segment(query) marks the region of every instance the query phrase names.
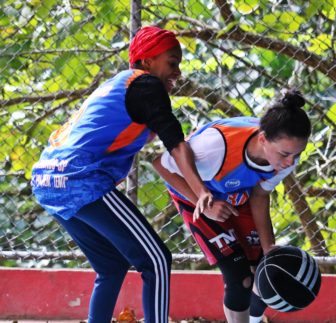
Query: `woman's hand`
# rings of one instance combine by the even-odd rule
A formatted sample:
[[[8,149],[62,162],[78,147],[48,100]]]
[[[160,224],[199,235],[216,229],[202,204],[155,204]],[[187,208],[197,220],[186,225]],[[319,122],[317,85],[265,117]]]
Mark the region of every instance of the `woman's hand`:
[[[231,205],[225,201],[221,200],[216,200],[214,201],[213,201],[211,206],[206,206],[201,213],[202,213],[207,217],[211,219],[216,221],[225,222],[231,215],[237,216],[239,215],[238,211]],[[196,215],[194,211],[193,217],[193,221],[195,221],[199,218],[200,214]]]
[[[274,244],[270,244],[263,247],[263,254],[265,255],[274,249],[280,248],[279,247],[279,246]]]
[[[195,222],[195,217],[197,220],[202,212],[207,208],[211,208],[213,204],[213,196],[211,192],[207,190],[204,190],[201,194],[196,204],[195,209],[193,213],[193,218]]]

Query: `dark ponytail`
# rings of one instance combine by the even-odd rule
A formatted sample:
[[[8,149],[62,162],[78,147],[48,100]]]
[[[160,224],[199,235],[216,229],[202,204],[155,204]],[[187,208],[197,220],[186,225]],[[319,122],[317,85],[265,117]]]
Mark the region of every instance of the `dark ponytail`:
[[[272,106],[261,119],[260,124],[260,129],[265,132],[265,135],[268,140],[273,140],[285,136],[306,139],[310,136],[311,130],[311,123],[306,113],[302,108],[306,102],[299,90],[290,90],[285,93],[283,98]]]

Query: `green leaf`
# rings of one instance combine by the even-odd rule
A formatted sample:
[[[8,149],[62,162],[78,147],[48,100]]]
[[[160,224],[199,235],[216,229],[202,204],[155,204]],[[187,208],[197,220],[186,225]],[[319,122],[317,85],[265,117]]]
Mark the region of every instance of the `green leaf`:
[[[179,41],[185,46],[188,51],[189,52],[195,54],[197,45],[195,39],[186,37],[178,37]]]
[[[217,33],[216,38],[218,39],[222,37],[223,35],[227,33],[232,29],[239,24],[239,21],[233,21],[235,22],[231,22],[228,24],[222,29]]]
[[[218,69],[218,64],[216,59],[213,57],[209,58],[205,63],[205,68],[204,68],[206,72],[212,72],[216,71],[217,67]]]
[[[187,97],[173,97],[172,100],[172,105],[173,109],[178,109],[182,107],[180,106],[187,106],[193,109],[196,109],[196,106],[194,102],[191,98]]]
[[[269,99],[270,99],[274,98],[275,94],[275,89],[273,88],[257,88],[253,91],[253,95],[256,97],[263,97]]]
[[[254,32],[254,29],[251,25],[242,23],[239,25],[240,29],[242,29],[243,31],[250,32]]]
[[[326,1],[322,1],[323,5],[323,8],[322,13],[326,15],[328,19],[332,20],[336,20],[336,0],[324,0]]]
[[[112,1],[100,1],[100,4],[97,11],[96,15],[96,19],[105,23],[111,23],[111,24],[118,20],[118,19],[121,20],[121,16],[120,13],[117,13],[114,7],[115,7],[113,3],[110,2]]]
[[[168,204],[169,200],[168,194],[164,192],[167,190],[164,184],[159,182],[147,182],[147,183],[141,186],[138,191],[138,197],[139,199],[141,204],[144,205],[150,203],[154,205],[158,210],[162,210]]]
[[[249,14],[256,10],[259,6],[259,0],[236,0],[234,3],[236,10],[242,14]]]
[[[230,101],[235,107],[236,108],[243,114],[241,115],[247,116],[251,116],[253,115],[250,109],[243,100],[239,99],[231,99]]]
[[[4,48],[0,48],[1,55],[0,58],[0,67],[2,71],[4,71],[11,68],[14,69],[18,69],[22,68],[24,64],[23,63],[24,60],[21,61],[18,54],[22,51],[23,47],[23,44],[9,44]]]
[[[188,6],[190,9],[191,14],[190,16],[198,19],[201,17],[206,19],[213,18],[212,13],[207,7],[205,4],[198,0],[189,0],[188,2]]]
[[[9,19],[8,15],[5,14],[3,10],[0,9],[0,27],[2,27],[10,25],[10,17]]]
[[[12,163],[12,170],[15,172],[21,170],[25,168],[24,158],[22,158],[26,155],[25,148],[21,146],[16,146],[11,153],[10,156]]]
[[[44,19],[50,16],[50,12],[53,7],[53,6],[57,4],[57,0],[43,0],[43,2],[41,2],[41,6],[39,6],[37,11],[36,12],[36,16],[41,18]]]
[[[292,33],[293,33],[298,30],[302,23],[305,22],[305,19],[301,17],[301,16],[294,12],[284,12],[280,14],[279,20],[283,25],[284,29]]]
[[[275,37],[280,38],[286,40],[293,36],[290,34],[296,32],[300,27],[306,20],[295,12],[291,11],[280,12],[280,11],[273,12],[275,13],[265,15],[262,20],[268,29],[272,28],[271,32],[275,34]]]
[[[71,59],[67,61],[63,68],[62,73],[62,74],[67,80],[69,85],[73,85],[76,83],[82,83],[84,79],[87,74],[87,70],[82,60],[78,57],[72,57]]]
[[[150,2],[149,1],[149,6],[153,6],[151,7],[150,8],[156,12],[160,12],[160,14],[163,18],[164,17],[170,14],[176,14],[176,6],[179,4],[174,0],[166,0],[163,2],[160,0],[155,0]],[[191,10],[188,10],[191,15],[193,13],[189,11]],[[148,25],[153,22],[150,22],[146,24]],[[107,0],[103,0],[105,1]]]
[[[181,69],[184,71],[190,72],[190,73],[194,72],[203,68],[203,63],[201,60],[197,59],[193,59],[189,60],[186,59],[181,62]]]
[[[116,34],[118,30],[118,28],[109,24],[104,24],[101,29],[100,32],[101,36],[108,41],[108,44],[111,41]]]
[[[329,119],[331,119],[335,124],[336,122],[336,104],[333,104],[328,111],[326,115],[327,115]]]
[[[54,93],[59,91],[64,88],[62,85],[65,85],[64,78],[60,75],[54,78],[50,79],[44,83],[43,87],[50,93]]]
[[[286,56],[272,51],[260,48],[253,48],[250,53],[257,54],[263,66],[270,71],[273,75],[277,75],[279,77],[283,77],[285,80],[292,76],[293,71],[294,67],[294,61]]]
[[[225,54],[222,57],[221,63],[229,69],[227,70],[232,70],[236,62],[236,59],[233,57],[229,55]]]
[[[306,199],[309,204],[309,206],[313,214],[317,214],[320,210],[324,210],[325,206],[325,202],[323,198],[315,198],[317,197],[311,198],[307,197]]]
[[[263,20],[263,21],[266,25],[270,26],[270,27],[275,25],[278,19],[278,18],[275,14],[271,13],[273,14],[268,14],[264,16],[262,20]]]
[[[59,55],[54,62],[55,74],[60,73],[63,69],[64,67],[67,63],[72,57],[72,54],[70,53],[63,53]]]
[[[328,227],[332,229],[336,229],[336,217],[334,217],[330,216],[329,218],[328,216]]]
[[[301,153],[300,158],[300,163],[302,163],[306,161],[310,158],[311,158],[311,155],[315,152],[317,148],[322,146],[324,144],[321,141],[317,143],[313,143],[309,142],[308,143],[304,151]]]
[[[315,14],[317,14],[322,7],[323,5],[323,1],[319,0],[310,0],[309,3],[309,5],[306,10],[306,18],[308,19],[312,18]]]
[[[315,38],[311,39],[310,44],[311,42],[311,46],[307,49],[318,55],[320,55],[324,54],[325,51],[333,49],[332,48],[332,36],[329,34],[320,34]]]
[[[119,57],[124,61],[128,62],[129,58],[129,55],[128,50],[124,50],[119,53]]]

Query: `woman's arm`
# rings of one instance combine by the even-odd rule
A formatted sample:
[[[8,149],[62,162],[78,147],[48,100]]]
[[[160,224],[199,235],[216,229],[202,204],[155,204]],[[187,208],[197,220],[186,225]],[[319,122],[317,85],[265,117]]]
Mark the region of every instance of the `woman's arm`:
[[[167,149],[174,158],[184,177],[198,198],[195,209],[195,214],[198,215],[203,211],[206,206],[211,206],[212,202],[212,195],[203,183],[196,168],[193,152],[184,140],[184,136],[181,125],[172,112],[169,96],[162,83],[158,78],[147,74],[139,77],[131,83],[126,94],[126,108],[132,120],[138,123],[146,124],[148,128],[158,135]]]
[[[260,185],[258,185],[253,188],[249,202],[251,208],[252,214],[260,240],[261,246],[265,255],[269,251],[275,247],[275,240],[269,209],[270,211],[270,192],[263,190]]]
[[[162,166],[161,161],[161,155],[153,161],[153,165],[155,169],[163,179],[177,191],[190,201],[192,204],[196,205],[197,201],[198,200],[196,195],[185,180],[184,179],[184,178],[175,173],[172,173],[164,167]]]
[[[174,159],[184,178],[187,182],[189,187],[198,198],[195,209],[194,216],[198,218],[205,208],[211,206],[213,202],[213,198],[211,193],[205,186],[196,168],[194,154],[190,147],[187,143],[183,141],[171,150],[170,154]]]
[[[171,172],[161,165],[161,155],[153,161],[153,165],[156,170],[167,183],[169,184],[192,203],[196,204],[198,200],[196,195],[184,179],[184,178],[175,173]],[[229,218],[232,214],[237,216],[239,215],[237,210],[225,201],[219,200],[215,200],[211,206],[205,206],[203,211],[193,215],[193,220],[196,221],[199,217],[201,213],[205,214],[208,218],[219,221],[223,222]]]

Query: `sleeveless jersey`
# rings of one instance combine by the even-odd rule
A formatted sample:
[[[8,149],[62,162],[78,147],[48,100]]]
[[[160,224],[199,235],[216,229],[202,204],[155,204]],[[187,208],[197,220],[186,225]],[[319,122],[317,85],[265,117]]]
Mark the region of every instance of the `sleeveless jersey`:
[[[250,117],[239,117],[235,118],[217,120],[209,123],[204,126],[191,135],[191,138],[198,135],[210,127],[214,128],[222,135],[225,145],[225,153],[221,167],[215,176],[210,180],[203,182],[213,194],[215,198],[227,201],[229,203],[236,206],[244,204],[249,198],[252,188],[260,182],[270,179],[276,175],[276,171],[266,171],[253,167],[247,162],[246,155],[246,147],[250,139],[257,134],[259,127],[259,119]],[[184,198],[170,186],[169,188],[173,193],[181,198]]]
[[[92,93],[77,112],[60,128],[51,134],[48,145],[42,153],[39,161],[33,166],[31,183],[37,200],[49,213],[59,215],[66,219],[70,218],[83,206],[96,200],[114,188],[116,184],[126,177],[130,169],[135,155],[144,145],[149,138],[150,132],[146,125],[133,122],[127,112],[125,104],[125,97],[128,86],[139,76],[146,72],[139,70],[126,70],[105,82]]]

